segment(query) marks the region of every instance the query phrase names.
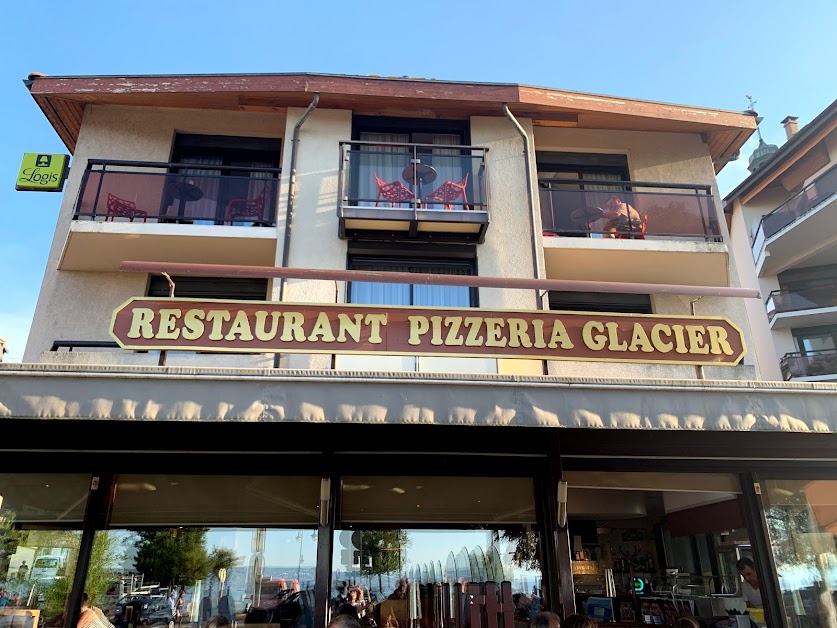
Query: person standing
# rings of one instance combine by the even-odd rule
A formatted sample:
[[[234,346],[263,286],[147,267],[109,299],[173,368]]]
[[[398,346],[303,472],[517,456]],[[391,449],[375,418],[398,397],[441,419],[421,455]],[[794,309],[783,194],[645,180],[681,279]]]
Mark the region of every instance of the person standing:
[[[760,581],[754,563],[751,559],[745,557],[740,559],[736,563],[736,567],[743,580],[742,587],[742,592],[745,598],[748,607],[762,608],[763,604],[760,587]]]
[[[29,573],[29,568],[24,560],[19,567],[17,573],[18,580],[27,580]]]
[[[175,620],[178,626],[182,624],[182,620],[183,612],[185,604],[185,597],[186,593],[185,586],[182,586],[177,597],[175,604]]]

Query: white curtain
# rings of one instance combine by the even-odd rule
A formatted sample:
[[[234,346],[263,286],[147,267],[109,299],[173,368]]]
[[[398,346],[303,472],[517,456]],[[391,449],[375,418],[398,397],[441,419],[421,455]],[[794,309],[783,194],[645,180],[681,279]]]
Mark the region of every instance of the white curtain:
[[[220,179],[221,171],[217,169],[199,168],[190,167],[181,171],[182,180],[190,182],[199,188],[204,196],[199,200],[185,203],[184,217],[193,220],[197,224],[215,224],[220,187]],[[181,163],[205,166],[220,166],[223,162],[221,157],[184,157]],[[180,199],[174,199],[175,215]]]
[[[423,154],[419,156],[422,163],[426,163],[434,168],[437,174],[436,180],[422,187],[421,194],[422,198],[431,194],[446,182],[459,183],[463,180],[465,173],[469,171],[469,186],[473,175],[466,166],[470,158],[461,154],[460,149],[450,148],[434,148],[429,155]],[[460,136],[456,134],[434,134],[430,143],[440,145],[460,145]],[[424,206],[428,209],[443,209],[445,204],[432,202]],[[453,203],[464,203],[464,198],[457,198]],[[454,209],[463,209],[464,205],[453,204]]]
[[[410,165],[410,148],[406,147],[362,145],[359,152],[354,152],[351,158],[351,162],[354,166],[354,171],[349,174],[355,184],[353,189],[356,193],[351,195],[354,199],[358,199],[357,206],[366,207],[375,207],[377,192],[376,176],[386,183],[399,182],[410,188],[410,184],[402,179],[402,173],[403,169]],[[360,141],[371,142],[396,143],[406,144],[410,142],[410,134],[379,133],[361,132]],[[380,200],[378,207],[389,207],[390,203]],[[400,207],[407,207],[410,205],[404,204]]]

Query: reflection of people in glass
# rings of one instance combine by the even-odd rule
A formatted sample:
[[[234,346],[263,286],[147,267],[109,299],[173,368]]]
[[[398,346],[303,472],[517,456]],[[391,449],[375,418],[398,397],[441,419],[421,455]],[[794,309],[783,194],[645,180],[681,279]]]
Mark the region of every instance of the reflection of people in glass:
[[[664,623],[668,625],[672,625],[677,617],[677,613],[673,603],[667,601],[663,603]]]
[[[745,557],[740,559],[736,562],[736,566],[743,580],[742,587],[742,592],[746,600],[748,607],[754,607],[759,608],[763,607],[759,578],[755,568],[754,562],[750,559]]]
[[[699,628],[697,621],[690,617],[681,617],[675,621],[672,628]]]
[[[561,624],[562,628],[597,628],[598,622],[588,616],[579,614],[573,614],[564,619]]]
[[[24,560],[20,566],[19,566],[17,575],[19,580],[26,580],[28,576],[29,572],[29,568]]]

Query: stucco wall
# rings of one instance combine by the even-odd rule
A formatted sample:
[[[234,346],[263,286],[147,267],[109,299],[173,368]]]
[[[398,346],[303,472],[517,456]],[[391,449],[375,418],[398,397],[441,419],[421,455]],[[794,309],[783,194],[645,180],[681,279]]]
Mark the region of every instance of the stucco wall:
[[[147,276],[132,274],[61,271],[57,269],[72,218],[74,204],[88,159],[110,159],[167,162],[170,158],[175,132],[264,137],[283,137],[286,116],[279,114],[106,106],[90,106],[86,109],[64,195],[23,361],[36,361],[55,339],[96,340],[109,340],[110,309],[131,296],[144,294]]]
[[[288,267],[346,270],[347,244],[338,238],[337,200],[339,158],[339,142],[351,140],[352,111],[316,109],[300,128],[297,156],[295,201],[288,261]],[[286,283],[284,301],[328,303],[344,302],[345,282],[291,280]],[[294,354],[283,356],[282,365],[294,368],[331,368],[331,355]],[[290,185],[293,128],[305,112],[304,108],[288,108],[286,133],[287,143],[283,163],[286,185]],[[277,247],[276,266],[282,266],[284,241],[284,218],[287,198],[283,195],[278,224],[280,238]],[[278,300],[279,284],[277,280],[273,290],[273,298]]]

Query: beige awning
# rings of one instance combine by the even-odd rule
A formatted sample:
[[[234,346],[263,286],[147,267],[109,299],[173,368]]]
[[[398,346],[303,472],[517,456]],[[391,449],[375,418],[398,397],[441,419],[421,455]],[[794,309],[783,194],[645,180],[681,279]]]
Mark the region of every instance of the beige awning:
[[[573,379],[550,377],[408,373],[372,373],[296,370],[188,368],[184,367],[70,366],[39,364],[1,364],[0,369],[0,417],[135,420],[340,422],[382,424],[503,425],[662,430],[837,432],[837,384],[729,381]]]

